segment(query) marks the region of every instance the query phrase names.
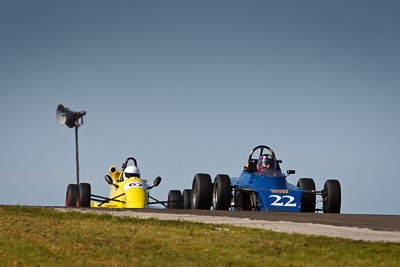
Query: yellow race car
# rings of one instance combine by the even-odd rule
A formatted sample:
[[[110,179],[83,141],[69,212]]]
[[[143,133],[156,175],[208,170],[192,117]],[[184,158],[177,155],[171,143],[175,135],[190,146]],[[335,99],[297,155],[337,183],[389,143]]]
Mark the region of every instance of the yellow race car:
[[[165,202],[161,202],[157,200],[149,195],[149,190],[159,185],[161,181],[161,177],[157,177],[151,186],[148,184],[147,180],[141,179],[139,170],[137,166],[136,158],[130,157],[122,164],[122,168],[119,172],[115,166],[113,166],[109,169],[110,175],[106,175],[105,178],[106,182],[110,185],[110,196],[109,198],[91,194],[91,187],[89,183],[69,184],[67,188],[66,199],[66,207],[96,207],[119,208],[146,208],[151,204],[160,204],[165,206]],[[133,161],[133,165],[128,166],[129,160]],[[153,202],[149,202],[149,198],[155,201]]]

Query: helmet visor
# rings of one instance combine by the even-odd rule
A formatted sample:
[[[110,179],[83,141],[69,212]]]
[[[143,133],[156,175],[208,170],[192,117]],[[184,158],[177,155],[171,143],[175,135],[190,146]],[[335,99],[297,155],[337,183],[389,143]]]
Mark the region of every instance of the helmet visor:
[[[259,161],[259,165],[264,168],[273,169],[277,168],[276,167],[276,162],[273,160],[265,159],[263,159]]]
[[[134,173],[125,173],[126,178],[136,177],[140,178],[140,174]]]

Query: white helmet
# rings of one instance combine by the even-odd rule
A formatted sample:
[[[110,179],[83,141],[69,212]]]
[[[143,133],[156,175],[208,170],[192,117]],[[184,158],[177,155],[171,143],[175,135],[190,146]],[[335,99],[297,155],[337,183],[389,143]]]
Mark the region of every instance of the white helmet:
[[[124,171],[123,174],[124,181],[126,179],[128,179],[133,177],[137,177],[140,178],[140,170],[135,166],[127,166]]]

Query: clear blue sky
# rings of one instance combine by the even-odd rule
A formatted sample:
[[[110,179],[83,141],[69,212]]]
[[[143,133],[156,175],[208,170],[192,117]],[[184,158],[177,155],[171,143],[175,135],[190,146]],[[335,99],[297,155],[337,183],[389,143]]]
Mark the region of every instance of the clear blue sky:
[[[283,169],[296,169],[296,174],[287,179],[295,185],[300,177],[313,177],[319,190],[328,178],[338,178],[342,185],[342,213],[400,214],[398,202],[400,133],[400,1],[85,1],[4,1],[0,1],[0,128],[0,163],[1,171],[0,204],[64,205],[66,186],[75,181],[74,130],[57,125],[55,111],[60,103],[74,110],[87,110],[84,126],[79,129],[81,181],[90,183],[95,194],[108,195],[109,189],[103,178],[111,165],[119,167],[128,156],[137,158],[142,176],[151,182],[158,174],[164,179],[159,187],[152,190],[154,197],[165,200],[169,190],[190,188],[196,172],[208,172],[213,177],[220,172],[238,177],[246,162],[250,149],[261,144],[271,146],[283,161]]]

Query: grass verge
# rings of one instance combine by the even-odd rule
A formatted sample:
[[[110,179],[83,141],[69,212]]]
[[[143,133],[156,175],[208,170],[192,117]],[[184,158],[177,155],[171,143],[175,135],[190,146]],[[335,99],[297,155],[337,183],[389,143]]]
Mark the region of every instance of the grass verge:
[[[46,208],[19,206],[0,206],[0,266],[26,265],[45,266],[76,266],[84,264],[91,266],[127,265],[142,266],[400,266],[400,243],[382,243],[355,241],[346,239],[277,233],[265,230],[219,225],[122,217],[116,217],[91,213],[61,212]]]

